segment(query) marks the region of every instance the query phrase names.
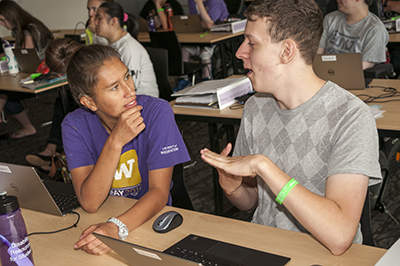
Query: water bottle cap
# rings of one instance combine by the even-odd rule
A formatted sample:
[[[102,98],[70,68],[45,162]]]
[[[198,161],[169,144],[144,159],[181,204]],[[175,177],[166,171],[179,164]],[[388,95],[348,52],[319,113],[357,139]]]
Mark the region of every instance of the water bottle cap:
[[[7,197],[6,193],[7,193],[6,191],[2,191],[1,193],[0,191],[0,215],[12,212],[18,209],[19,209],[19,205],[18,200],[16,196],[8,195]]]

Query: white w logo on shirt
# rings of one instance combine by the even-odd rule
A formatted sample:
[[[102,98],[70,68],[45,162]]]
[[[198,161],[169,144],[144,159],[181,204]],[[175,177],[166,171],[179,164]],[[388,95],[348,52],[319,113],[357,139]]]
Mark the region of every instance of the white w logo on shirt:
[[[119,172],[118,169],[117,169],[114,176],[115,180],[119,180],[122,178],[122,174],[124,174],[126,178],[131,178],[132,176],[133,169],[133,165],[135,162],[135,160],[133,159],[129,159],[126,164],[124,163],[123,162],[120,166]],[[127,163],[128,165],[128,166],[126,165]],[[128,168],[129,165],[129,170]]]

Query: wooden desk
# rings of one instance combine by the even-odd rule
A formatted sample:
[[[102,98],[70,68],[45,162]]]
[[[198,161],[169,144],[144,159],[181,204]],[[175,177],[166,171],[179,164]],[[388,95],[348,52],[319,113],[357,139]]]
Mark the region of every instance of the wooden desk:
[[[400,94],[398,96],[381,100],[398,100],[384,103],[372,102],[367,105],[382,105],[381,109],[386,111],[381,118],[376,119],[377,126],[380,136],[391,137],[400,137]],[[375,79],[368,85],[373,86],[392,87],[400,91],[400,79]],[[384,88],[375,87],[371,88],[367,88],[366,90],[360,90],[350,91],[356,95],[367,94],[373,96],[377,96],[383,93]],[[359,98],[363,100],[367,98],[362,96]]]
[[[233,38],[240,37],[243,35],[243,32],[235,33],[236,34],[228,33],[209,33],[204,35],[204,31],[203,33],[183,33],[177,34],[178,39],[181,44],[190,45],[211,45],[220,43]],[[148,32],[139,32],[138,37],[139,42],[147,44],[151,43],[150,37]],[[202,35],[203,37],[200,36]]]
[[[400,41],[400,33],[390,33],[389,36],[389,43],[399,43]]]
[[[22,87],[19,80],[26,78],[29,74],[19,72],[21,73],[15,74],[4,73],[0,74],[0,92],[15,95],[22,98],[37,97],[38,95],[69,83],[67,81],[48,86],[48,87],[35,90],[30,89]]]
[[[6,94],[10,97],[13,97],[18,99],[33,98],[31,97],[37,98],[53,92],[54,89],[57,89],[60,95],[62,102],[64,112],[67,113],[68,107],[67,85],[68,83],[67,81],[48,86],[44,88],[34,90],[22,87],[19,80],[26,78],[29,74],[24,73],[20,73],[12,75],[8,73],[4,73],[0,74],[0,93]]]
[[[71,29],[52,29],[54,30],[49,30],[52,32],[55,39],[60,38],[64,38],[65,34],[73,34],[80,35],[84,33],[85,33],[85,29],[75,29],[77,30]],[[10,42],[14,42],[14,38],[11,36],[7,36],[3,38]]]
[[[174,101],[170,102],[174,113],[176,121],[192,121],[208,123],[210,145],[210,149],[217,152],[220,152],[219,140],[223,134],[227,133],[227,140],[233,144],[235,141],[234,131],[233,126],[240,124],[243,109],[232,110],[228,108],[222,110],[214,109],[205,109],[182,107],[174,107]],[[380,136],[385,137],[400,137],[400,101],[392,101],[394,102],[380,103],[370,103],[369,105],[377,104],[382,106],[381,110],[386,110],[382,118],[377,119],[376,122]],[[217,171],[213,167],[213,178],[215,205],[215,213],[219,215],[223,215],[223,193],[219,184]],[[374,79],[370,85],[373,86],[394,87],[400,91],[400,80],[394,79]],[[356,90],[350,91],[356,95],[366,94],[376,96],[383,93],[383,88],[369,88],[365,90]],[[400,100],[400,96],[392,98]],[[223,126],[218,127],[218,123]],[[365,97],[361,97],[361,99],[365,99]]]
[[[54,38],[58,39],[59,38],[64,38],[65,36],[65,34],[71,35],[75,34],[76,35],[80,35],[84,33],[85,33],[85,29],[75,29],[77,30],[71,29],[54,29],[56,30],[51,30],[52,34],[53,33]]]
[[[287,266],[334,265],[360,265],[365,266],[374,265],[387,250],[363,245],[353,244],[343,256],[334,256],[323,246],[311,236],[307,234],[289,231],[207,214],[169,207],[165,207],[161,212],[138,228],[132,231],[126,241],[157,250],[162,251],[187,235],[192,233],[215,239],[281,255],[292,258]],[[73,245],[78,239],[82,231],[92,224],[106,221],[110,217],[118,215],[133,205],[136,201],[131,199],[110,196],[97,213],[89,214],[79,208],[77,212],[82,216],[77,228],[50,235],[30,235],[30,243],[32,247],[35,265],[47,266],[62,265],[126,265],[125,260],[114,252],[101,256],[90,255],[80,250],[74,250]],[[70,226],[75,223],[77,216],[72,214],[60,217],[23,209],[22,213],[29,233],[40,231],[47,231],[56,230]],[[152,223],[159,214],[172,209],[181,213],[183,217],[183,224],[175,230],[165,234],[156,233],[152,229]]]
[[[235,41],[241,43],[243,38],[243,32],[235,33],[236,34],[228,33],[208,33],[206,34],[202,33],[185,33],[177,34],[177,37],[180,43],[184,45],[204,46],[215,45],[219,45],[220,49],[221,62],[223,73],[223,77],[221,78],[226,78],[228,75],[228,71],[226,68],[228,58],[226,56],[225,44],[229,44],[229,45],[234,57],[232,60],[234,71],[238,70],[238,62],[239,62],[234,55],[237,49],[238,45],[235,45]],[[151,41],[148,32],[139,32],[138,37],[139,42],[146,46],[151,46]]]

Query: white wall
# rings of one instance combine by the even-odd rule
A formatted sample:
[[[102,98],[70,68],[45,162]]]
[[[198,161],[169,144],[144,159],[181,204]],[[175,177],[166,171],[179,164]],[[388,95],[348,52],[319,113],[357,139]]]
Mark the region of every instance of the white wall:
[[[78,22],[86,23],[87,17],[87,8],[86,10],[87,0],[14,0],[24,9],[40,20],[50,29],[74,29]],[[132,13],[138,15],[147,0],[117,0],[117,2],[121,4],[126,12]],[[12,32],[0,26],[0,36],[10,36]],[[183,5],[187,4],[187,0],[177,0]],[[85,26],[81,24],[77,26],[80,30]]]
[[[74,29],[77,23],[81,20],[84,24],[87,19],[86,0],[14,0],[24,9],[40,20],[50,29]],[[3,27],[0,27],[0,36],[10,36],[12,32]],[[84,25],[79,25],[78,28],[84,28]]]

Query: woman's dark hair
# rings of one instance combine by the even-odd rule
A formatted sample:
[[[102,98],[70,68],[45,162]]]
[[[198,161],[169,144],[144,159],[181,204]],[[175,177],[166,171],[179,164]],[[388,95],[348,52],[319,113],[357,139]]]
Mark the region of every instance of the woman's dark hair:
[[[48,43],[48,42],[54,39],[53,35],[47,27],[39,20],[23,9],[15,2],[11,0],[2,0],[0,3],[0,14],[4,16],[14,28],[12,29],[15,33],[17,47],[25,47],[25,35],[24,31],[28,31],[32,37],[35,47],[39,49],[38,44],[40,43],[44,49]],[[36,29],[41,33],[38,37]]]
[[[115,17],[118,19],[120,27],[123,28],[125,25],[127,28],[127,32],[129,32],[136,40],[138,33],[139,29],[139,25],[136,17],[132,14],[124,13],[124,11],[121,5],[115,2],[104,2],[104,3],[100,5],[99,9],[103,8],[105,12],[109,17],[108,16],[108,21],[113,18]],[[127,18],[127,19],[124,23],[125,14],[126,14]]]
[[[45,52],[45,60],[46,64],[52,72],[63,74],[67,73],[68,62],[70,61],[72,56],[76,53],[76,51],[82,48],[82,45],[77,42],[70,39],[66,39],[56,39],[50,42]]]
[[[62,73],[66,73],[71,92],[76,102],[80,104],[80,98],[83,96],[89,96],[95,99],[94,87],[97,85],[99,68],[103,66],[105,61],[120,57],[117,51],[110,46],[98,44],[94,44],[89,46],[84,46],[70,39],[58,39],[51,42],[46,49],[46,62],[51,70]]]

